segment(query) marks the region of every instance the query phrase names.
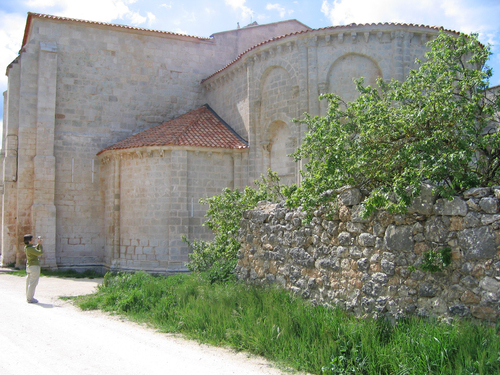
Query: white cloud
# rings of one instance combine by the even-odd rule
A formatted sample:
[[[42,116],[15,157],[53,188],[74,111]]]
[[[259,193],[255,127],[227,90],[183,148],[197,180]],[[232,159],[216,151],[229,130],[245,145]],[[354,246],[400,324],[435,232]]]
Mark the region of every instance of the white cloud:
[[[150,27],[154,22],[155,20],[156,22],[156,17],[153,13],[149,12],[146,12],[148,21],[148,26]]]
[[[172,8],[172,4],[171,3],[169,4],[162,3],[164,4],[160,4],[160,7],[163,7],[167,9],[171,9]]]
[[[174,32],[178,34],[184,34],[188,35],[190,34],[186,31],[179,28],[177,28]]]
[[[136,26],[145,23],[149,20],[151,22],[151,16],[143,16],[138,12],[130,10],[129,5],[135,3],[137,0],[87,0],[83,1],[69,0],[29,0],[27,4],[29,8],[59,16],[89,20],[93,21],[108,22],[119,19],[125,20]]]
[[[134,13],[130,16],[130,20],[131,24],[135,26],[138,25],[145,23],[147,19],[147,17],[142,16],[138,13]]]
[[[399,0],[380,0],[376,1],[368,0],[336,0],[332,1],[324,0],[322,4],[321,10],[330,20],[335,25],[340,25],[354,23],[389,22],[419,22],[417,21],[411,21],[422,17],[422,13],[426,14],[428,17],[440,11],[434,4],[434,0],[411,0],[402,2]]]
[[[478,32],[481,42],[496,45],[500,44],[500,36],[498,19],[500,19],[500,2],[494,1],[445,0],[437,2],[433,0],[408,0],[404,1],[396,0],[323,0],[321,10],[329,19],[333,25],[341,25],[353,23],[393,22],[423,24],[433,26],[442,26],[448,29],[459,31],[468,34],[472,32]]]
[[[246,0],[225,0],[225,4],[230,6],[235,10],[241,12],[242,22],[245,22],[249,20],[249,19],[253,19],[254,14],[253,10],[252,10],[246,6],[245,5]]]
[[[286,13],[286,9],[279,4],[272,4],[269,3],[266,5],[266,9],[269,10],[277,10],[279,13],[281,18],[284,18],[287,12]]]
[[[31,0],[26,2],[29,7],[52,7],[56,5],[59,1],[57,0]]]
[[[500,11],[500,3],[494,4],[490,2],[472,2],[468,0],[442,0],[438,2],[431,0],[409,0],[405,1],[395,0],[332,0],[323,0],[321,10],[329,19],[333,25],[340,25],[352,23],[389,22],[415,23],[436,26],[443,26],[451,29],[468,33],[476,31],[480,32],[489,28],[497,28]]]
[[[7,14],[0,12],[0,23],[2,26],[0,30],[0,70],[0,92],[2,92],[6,89],[7,83],[7,78],[4,73],[6,68],[18,55],[18,53],[21,48],[23,33],[26,21],[26,17],[14,14]]]

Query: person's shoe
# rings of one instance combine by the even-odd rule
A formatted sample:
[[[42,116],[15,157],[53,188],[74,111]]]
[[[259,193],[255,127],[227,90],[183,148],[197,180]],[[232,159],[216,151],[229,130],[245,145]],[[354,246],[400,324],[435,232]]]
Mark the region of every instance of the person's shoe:
[[[26,302],[31,303],[38,303],[38,300],[34,298],[31,300]]]

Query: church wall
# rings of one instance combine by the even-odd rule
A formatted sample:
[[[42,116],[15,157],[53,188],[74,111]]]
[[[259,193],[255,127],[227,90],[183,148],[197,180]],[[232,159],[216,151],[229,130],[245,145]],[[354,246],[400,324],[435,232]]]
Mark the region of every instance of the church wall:
[[[115,181],[119,181],[119,173],[117,173],[114,162],[110,162],[104,163],[100,160],[100,176],[99,181],[100,193],[100,197],[103,207],[104,214],[103,221],[103,235],[104,247],[102,255],[102,263],[108,267],[112,266],[115,232],[115,220],[119,225],[119,210],[117,213],[115,209],[119,209],[119,195],[116,203],[115,200],[115,194],[119,194],[119,191],[115,191]]]
[[[216,81],[210,84],[204,86],[204,101],[209,104],[212,109],[242,137],[247,141],[249,138],[249,98],[247,74],[247,67],[243,64],[238,64],[225,79]]]
[[[17,171],[18,153],[19,101],[21,72],[20,65],[17,61],[12,63],[9,69],[9,76],[6,105],[4,107],[4,117],[3,142],[2,147],[4,154],[4,158],[2,166],[2,178],[3,184],[2,205],[2,209],[5,214],[2,217],[2,238],[1,261],[2,265],[14,264],[19,261],[18,245],[20,241],[17,224],[17,181],[18,175]]]
[[[184,40],[121,31],[71,22],[52,22],[34,19],[31,39],[20,56],[22,87],[19,100],[22,143],[19,152],[19,181],[16,187],[19,198],[15,204],[21,215],[16,216],[17,234],[12,240],[19,247],[18,254],[22,259],[22,246],[18,237],[35,230],[31,207],[34,201],[34,158],[36,137],[36,106],[43,97],[38,94],[38,81],[45,73],[38,74],[40,45],[49,43],[55,46],[57,65],[55,118],[54,141],[55,171],[55,213],[46,212],[47,216],[57,214],[56,224],[57,234],[52,242],[47,241],[46,246],[56,252],[57,262],[62,267],[97,264],[103,261],[104,241],[104,211],[99,189],[99,173],[96,154],[105,147],[136,132],[150,127],[191,110],[200,104],[200,80],[222,64],[217,60],[213,42]],[[15,119],[8,123],[14,126]]]
[[[425,44],[435,33],[416,33],[404,30],[392,31],[387,28],[381,28],[380,31],[372,32],[363,29],[356,33],[344,33],[318,39],[318,92],[333,92],[340,95],[344,100],[350,101],[355,99],[358,95],[352,78],[364,77],[364,84],[375,86],[377,76],[387,80],[393,79],[403,80],[415,66],[414,62],[417,57],[423,59],[427,50]]]
[[[190,221],[189,234],[189,239],[203,239],[208,240],[213,238],[212,230],[202,226],[205,219],[205,215],[209,205],[200,205],[199,200],[221,194],[224,188],[241,188],[235,180],[235,160],[241,160],[242,153],[235,153],[219,150],[211,151],[190,151],[188,154],[188,208]]]
[[[18,133],[17,177],[16,186],[17,193],[16,212],[17,238],[13,239],[17,243],[16,266],[22,266],[25,261],[24,246],[22,240],[23,235],[33,231],[32,218],[32,205],[34,198],[34,157],[36,153],[36,127],[38,76],[38,62],[39,46],[30,45],[26,49],[20,62],[20,73]]]
[[[295,131],[296,126],[291,124],[291,119],[299,116],[298,105],[299,88],[298,84],[300,64],[297,49],[293,50],[293,45],[287,42],[274,47],[270,53],[251,52],[241,60],[234,63],[234,67],[229,67],[227,73],[221,73],[213,78],[208,79],[203,85],[206,100],[210,106],[250,143],[249,163],[246,184],[252,184],[253,180],[259,178],[261,173],[265,173],[269,165],[269,157],[264,157],[265,149],[269,144],[269,136],[266,132],[271,124],[275,121],[283,121]],[[268,76],[267,87],[265,82]]]
[[[222,43],[228,34],[220,34],[212,40],[197,40],[192,38],[159,36],[149,33],[132,32],[74,22],[51,22],[34,18],[32,36],[28,49],[36,49],[39,43],[54,43],[57,47],[58,68],[57,73],[57,96],[55,114],[55,204],[57,208],[57,222],[56,251],[58,264],[63,267],[78,264],[94,265],[104,260],[104,211],[99,190],[99,172],[95,155],[103,148],[132,134],[158,124],[189,111],[202,103],[200,81],[235,57],[247,43],[255,44],[263,38],[257,31],[265,32],[286,33],[288,29],[261,27],[239,32],[233,43]],[[23,204],[29,206],[33,200],[25,194],[21,196]],[[244,82],[239,88],[240,96],[246,91]],[[32,224],[29,217],[25,224],[28,229]],[[20,58],[26,60],[28,56],[26,52]]]
[[[169,212],[171,208],[171,172],[170,168],[171,160],[170,152],[163,157],[143,157],[125,158],[121,160],[120,187],[120,267],[127,269],[164,269],[168,267],[171,255],[169,250],[170,224]]]
[[[300,31],[309,30],[310,28],[301,23],[296,20],[290,20],[261,25],[249,26],[233,30],[213,34],[213,37],[217,44],[230,46],[234,45],[235,56],[231,59],[234,59],[241,53],[264,41],[266,41],[274,37],[295,33]]]
[[[199,204],[199,200],[221,193],[225,187],[233,188],[240,174],[234,170],[245,157],[245,152],[223,150],[197,149],[185,149],[174,147],[165,149],[137,149],[109,152],[100,156],[101,168],[101,195],[104,201],[104,224],[106,235],[106,241],[103,261],[106,268],[118,270],[145,270],[162,273],[187,272],[185,264],[188,260],[188,246],[182,239],[183,234],[189,239],[211,239],[213,235],[210,230],[202,226],[208,206]]]
[[[297,182],[295,164],[288,155],[295,151],[297,132],[297,125],[292,123],[292,119],[298,117],[298,75],[296,71],[299,67],[295,64],[290,64],[282,59],[263,64],[259,71],[264,70],[260,79],[259,97],[260,101],[260,115],[258,131],[260,137],[255,139],[261,147],[256,149],[262,150],[262,160],[261,173],[265,174],[269,168],[278,173],[281,183],[288,184]]]
[[[58,265],[65,267],[73,267],[77,265],[100,265],[103,261],[103,254],[105,241],[103,227],[104,223],[102,198],[99,192],[100,177],[98,160],[91,158],[89,150],[97,140],[93,137],[87,137],[83,135],[67,135],[64,142],[56,139],[56,187],[55,202],[57,209],[57,222],[56,226],[57,240],[56,252]]]

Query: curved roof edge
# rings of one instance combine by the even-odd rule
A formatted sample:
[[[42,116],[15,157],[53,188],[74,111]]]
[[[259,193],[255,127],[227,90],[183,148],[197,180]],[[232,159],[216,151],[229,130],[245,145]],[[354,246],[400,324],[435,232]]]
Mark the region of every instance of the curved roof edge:
[[[261,46],[275,41],[297,35],[326,30],[339,30],[357,27],[374,27],[387,26],[408,27],[412,27],[425,29],[429,29],[433,31],[443,31],[459,35],[463,33],[454,30],[446,29],[443,27],[416,24],[385,22],[383,23],[373,23],[359,24],[353,23],[346,25],[331,26],[322,28],[305,30],[292,33],[269,39],[254,46],[239,54],[237,58],[229,63],[225,66],[211,75],[202,80],[201,83],[203,83],[225,70],[238,61],[242,59],[244,55]]]
[[[46,14],[28,12],[28,16],[27,18],[22,44],[22,48],[26,45],[31,30],[31,26],[33,19],[37,18],[63,22],[72,22],[93,25],[103,26],[122,29],[148,32],[179,37],[183,37],[203,41],[212,40],[208,37],[201,37],[165,31],[123,25],[104,22],[94,21],[50,15]]]

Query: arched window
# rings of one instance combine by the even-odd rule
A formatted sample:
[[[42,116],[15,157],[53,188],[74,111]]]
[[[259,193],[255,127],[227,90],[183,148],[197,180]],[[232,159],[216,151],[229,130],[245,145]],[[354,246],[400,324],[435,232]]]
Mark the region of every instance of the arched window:
[[[292,137],[290,129],[284,121],[274,121],[269,127],[267,133],[268,139],[269,141],[267,145],[268,157],[268,165],[271,170],[277,173],[281,180],[281,184],[290,184],[295,182],[296,168],[296,164],[291,156],[287,156],[295,151],[295,138]]]
[[[337,59],[332,65],[328,76],[329,88],[328,92],[338,94],[346,102],[353,101],[359,96],[354,83],[353,80],[364,76],[364,82],[365,86],[370,85],[375,88],[376,84],[376,79],[382,76],[381,70],[376,62],[365,56],[357,54],[348,54]]]

